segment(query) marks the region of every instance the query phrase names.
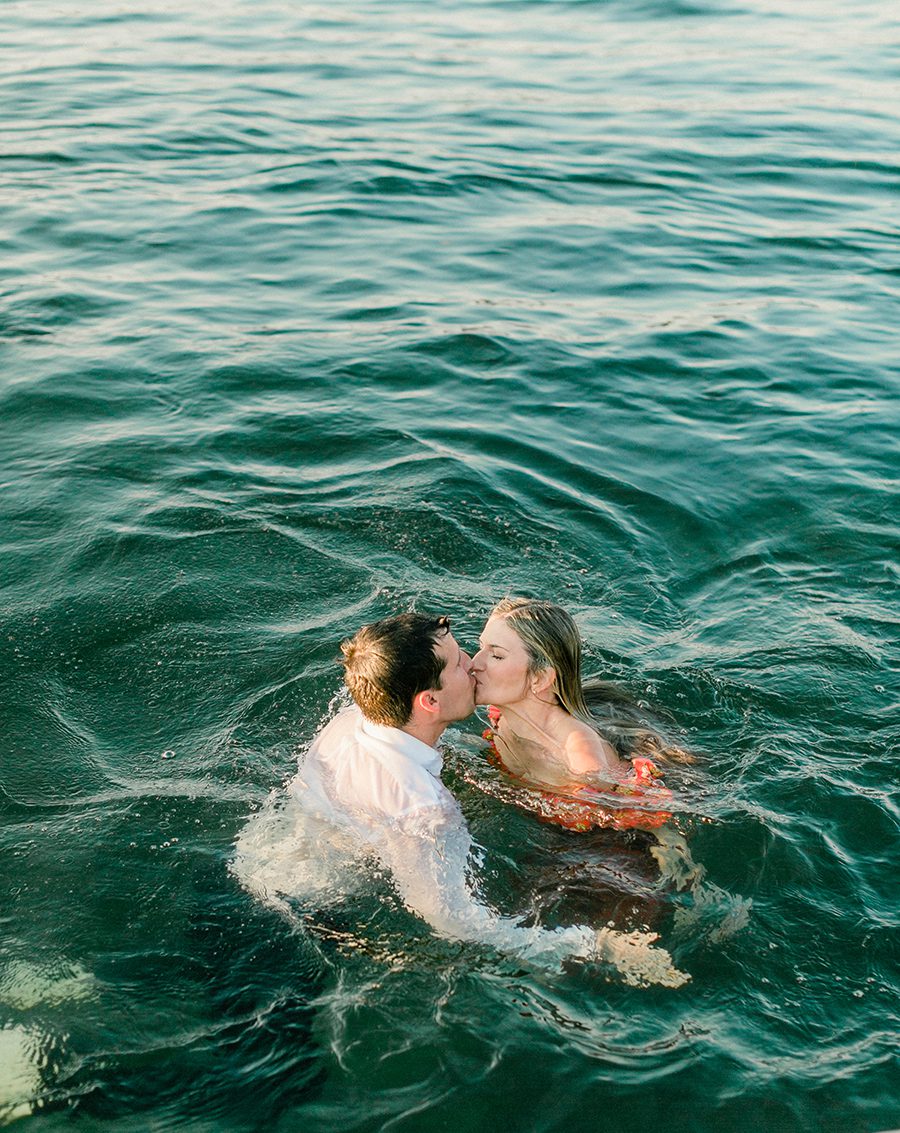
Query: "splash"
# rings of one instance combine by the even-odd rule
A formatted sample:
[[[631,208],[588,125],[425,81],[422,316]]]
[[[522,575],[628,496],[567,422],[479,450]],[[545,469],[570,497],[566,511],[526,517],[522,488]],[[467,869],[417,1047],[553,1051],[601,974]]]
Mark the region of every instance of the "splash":
[[[306,812],[293,794],[276,791],[269,796],[261,810],[250,818],[238,837],[230,869],[241,884],[259,900],[292,919],[296,916],[289,899],[295,899],[305,906],[321,910],[337,904],[360,885],[361,879],[358,860],[358,845],[344,832]]]

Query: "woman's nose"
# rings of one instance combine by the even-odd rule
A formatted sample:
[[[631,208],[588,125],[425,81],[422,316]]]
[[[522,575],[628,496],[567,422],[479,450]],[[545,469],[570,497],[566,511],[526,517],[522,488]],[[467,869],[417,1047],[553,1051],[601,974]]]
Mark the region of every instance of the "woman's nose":
[[[479,650],[471,657],[471,667],[473,671],[483,669],[483,650]]]

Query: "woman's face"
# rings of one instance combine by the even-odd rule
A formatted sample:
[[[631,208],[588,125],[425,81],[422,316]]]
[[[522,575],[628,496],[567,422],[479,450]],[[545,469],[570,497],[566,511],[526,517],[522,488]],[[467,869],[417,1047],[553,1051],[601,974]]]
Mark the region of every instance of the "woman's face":
[[[524,644],[519,636],[503,617],[491,617],[486,624],[480,638],[480,647],[472,660],[472,670],[476,679],[476,704],[491,704],[501,707],[519,702],[527,696],[530,689],[529,666],[529,655]]]

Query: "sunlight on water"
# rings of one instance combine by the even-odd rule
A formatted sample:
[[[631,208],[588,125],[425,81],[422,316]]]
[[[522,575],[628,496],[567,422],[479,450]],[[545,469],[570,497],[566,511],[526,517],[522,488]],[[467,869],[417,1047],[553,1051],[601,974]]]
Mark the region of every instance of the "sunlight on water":
[[[4,966],[0,974],[0,1001],[17,1011],[27,1011],[42,1003],[57,1004],[72,1000],[85,999],[91,995],[94,981],[93,976],[78,964],[38,965],[23,961],[14,961]]]
[[[41,1005],[59,1007],[74,1000],[83,1000],[91,997],[94,977],[78,965],[64,962],[39,965],[24,961],[12,961],[0,969],[0,1005],[18,1014],[32,1012]],[[47,1063],[46,1038],[33,1028],[15,1025],[4,1025],[0,1030],[0,1124],[11,1124],[17,1119],[31,1114],[44,1089],[41,1069]]]
[[[25,1028],[3,1027],[0,1031],[0,1106],[0,1124],[6,1125],[32,1112],[32,1101],[40,1092],[41,1080],[36,1061],[34,1039]]]

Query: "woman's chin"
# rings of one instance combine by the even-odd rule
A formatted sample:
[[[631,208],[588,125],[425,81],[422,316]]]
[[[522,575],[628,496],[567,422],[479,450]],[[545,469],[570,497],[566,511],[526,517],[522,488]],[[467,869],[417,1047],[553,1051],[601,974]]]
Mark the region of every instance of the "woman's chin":
[[[476,706],[486,705],[491,703],[491,699],[486,690],[482,692],[482,689],[477,687],[475,693],[475,702]]]

